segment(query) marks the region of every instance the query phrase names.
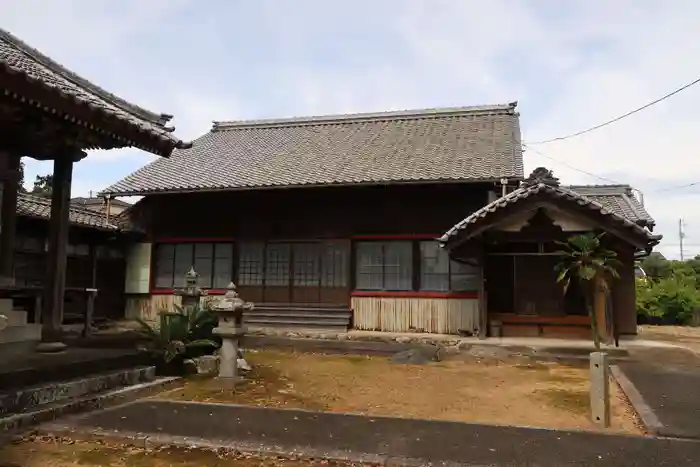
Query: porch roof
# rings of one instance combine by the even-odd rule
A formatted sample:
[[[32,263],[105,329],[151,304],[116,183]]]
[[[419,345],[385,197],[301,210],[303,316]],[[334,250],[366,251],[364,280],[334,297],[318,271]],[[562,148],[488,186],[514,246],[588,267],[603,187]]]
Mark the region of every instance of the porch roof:
[[[134,146],[165,157],[169,156],[173,149],[189,147],[189,143],[185,143],[173,135],[174,127],[165,126],[172,119],[171,115],[154,113],[124,100],[112,94],[72,72],[0,27],[0,72],[19,79],[5,82],[5,95],[9,97],[51,114],[58,115],[61,119],[105,134],[112,138],[111,147],[123,147]],[[14,89],[17,83],[30,85],[42,92],[41,96],[25,95],[24,90]],[[88,119],[82,112],[70,112],[66,106],[82,109],[87,109],[94,114],[95,118]],[[82,149],[110,149],[96,146]]]
[[[528,199],[543,198],[557,200],[572,204],[577,207],[586,209],[597,215],[601,216],[615,225],[633,234],[644,238],[649,246],[657,245],[663,236],[653,234],[647,226],[653,224],[653,220],[640,204],[634,205],[630,200],[622,197],[632,195],[619,193],[620,186],[609,186],[609,191],[604,190],[605,186],[583,187],[583,191],[589,190],[590,195],[585,195],[568,187],[559,186],[558,182],[552,183],[548,180],[531,176],[521,187],[483,207],[455,225],[439,238],[440,243],[448,244],[458,238],[469,238],[479,231],[479,227],[485,224],[493,214]]]
[[[105,214],[98,211],[73,205],[69,207],[69,221],[72,225],[110,231],[123,230],[128,230],[128,226],[119,225],[119,219],[115,219],[108,222]],[[22,216],[43,219],[48,221],[51,216],[51,199],[34,195],[19,192],[17,202],[17,215]]]
[[[103,194],[124,195],[139,195],[207,190],[256,189],[279,187],[377,184],[411,182],[462,181],[496,181],[503,178],[522,179],[524,174],[519,119],[515,103],[500,105],[451,108],[253,121],[215,122],[211,131],[193,142],[192,148],[176,150],[169,160],[157,160],[104,190]]]

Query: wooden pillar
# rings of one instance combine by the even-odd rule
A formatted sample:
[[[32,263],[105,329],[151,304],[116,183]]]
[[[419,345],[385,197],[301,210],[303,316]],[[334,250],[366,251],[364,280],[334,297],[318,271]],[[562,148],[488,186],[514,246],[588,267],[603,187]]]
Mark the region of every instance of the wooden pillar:
[[[38,350],[47,352],[63,350],[66,346],[61,343],[61,327],[63,319],[63,313],[66,273],[66,258],[68,238],[70,196],[71,191],[73,164],[74,158],[70,154],[56,156],[54,163],[51,209],[51,215],[49,227],[46,280],[44,286],[44,298],[42,306],[42,343]]]
[[[486,258],[485,245],[481,243],[479,250],[478,258],[479,276],[479,281],[478,300],[479,306],[479,333],[478,337],[481,339],[485,339],[488,335],[489,320],[488,319],[488,304],[487,302],[488,298],[486,294],[486,281],[487,279],[485,274]]]
[[[83,334],[83,337],[88,337],[91,332],[91,327],[94,314],[95,300],[98,292],[97,285],[98,246],[94,242],[90,244],[91,279],[90,287],[86,289],[86,311]]]
[[[0,211],[2,221],[0,233],[0,286],[14,286],[14,271],[13,267],[14,259],[14,250],[16,230],[17,208],[17,203],[19,184],[20,156],[16,156],[11,154],[6,154],[6,164],[3,178],[2,199]]]

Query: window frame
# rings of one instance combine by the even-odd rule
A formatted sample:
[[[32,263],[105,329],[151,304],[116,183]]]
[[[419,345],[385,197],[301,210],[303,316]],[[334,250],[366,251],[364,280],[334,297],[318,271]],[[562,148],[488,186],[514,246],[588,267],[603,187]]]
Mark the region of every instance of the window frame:
[[[224,290],[231,280],[235,280],[235,261],[236,251],[234,242],[228,241],[209,241],[201,242],[192,241],[188,242],[168,243],[170,242],[155,243],[151,257],[152,259],[152,274],[151,272],[152,289],[157,290],[170,290],[180,287],[176,285],[177,261],[177,253],[178,247],[191,247],[191,252],[190,265],[188,269],[196,264],[197,260],[201,261],[204,259],[209,261],[207,274],[205,275],[209,280],[207,284],[202,284],[201,281],[203,274],[195,268],[195,270],[200,276],[199,288],[210,290]],[[228,267],[231,277],[226,284],[220,287],[215,287],[216,275],[217,272],[216,267],[217,263],[221,264],[222,257],[218,256],[219,245],[226,245],[230,250],[230,255]],[[172,257],[169,259],[171,270],[169,285],[159,284],[159,266],[161,262],[159,256],[159,250],[164,247],[173,247]],[[206,245],[211,245],[211,255],[208,257],[197,257],[197,245],[201,246]]]
[[[360,293],[380,293],[448,294],[465,294],[478,293],[479,266],[475,266],[474,272],[468,273],[459,271],[456,265],[461,264],[449,258],[448,271],[444,273],[427,273],[432,276],[440,276],[447,280],[447,289],[428,288],[423,285],[426,277],[422,245],[426,243],[437,243],[436,240],[424,238],[420,239],[400,239],[363,239],[354,241],[352,259],[354,261],[353,290]],[[386,273],[385,252],[387,243],[401,243],[410,244],[411,256],[410,260],[411,268],[411,286],[407,289],[392,289],[386,288]],[[382,244],[382,288],[374,288],[360,287],[360,276],[365,275],[371,274],[360,272],[360,249],[362,244]],[[475,285],[464,289],[457,289],[453,286],[456,277],[472,277]]]
[[[364,240],[356,242],[354,246],[354,263],[355,261],[354,286],[355,290],[366,292],[410,292],[415,290],[415,276],[416,272],[415,267],[415,242],[410,240],[400,240]],[[411,256],[407,259],[410,266],[410,284],[409,288],[386,288],[387,263],[386,261],[387,249],[387,244],[403,244],[407,245]],[[358,288],[359,278],[362,275],[372,275],[369,273],[364,273],[360,272],[359,258],[361,245],[381,245],[381,267],[382,288]]]
[[[471,273],[467,273],[456,270],[460,263],[447,257],[447,272],[443,273],[426,273],[423,269],[423,261],[424,261],[422,244],[437,243],[435,240],[419,240],[418,244],[419,260],[418,258],[419,268],[419,274],[417,291],[422,292],[464,293],[476,292],[477,288],[466,290],[456,290],[453,286],[455,277],[473,277],[478,281],[479,274],[478,272],[478,266],[474,266],[477,270]],[[439,276],[447,279],[447,289],[445,290],[424,287],[424,279],[426,274],[430,276]],[[438,251],[445,251],[437,245]]]

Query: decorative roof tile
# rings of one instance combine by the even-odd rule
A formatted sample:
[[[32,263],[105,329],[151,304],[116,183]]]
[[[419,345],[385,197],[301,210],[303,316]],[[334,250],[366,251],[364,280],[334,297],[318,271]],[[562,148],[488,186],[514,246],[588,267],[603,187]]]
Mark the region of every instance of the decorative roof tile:
[[[93,210],[71,205],[69,212],[69,222],[74,225],[78,226],[89,227],[104,230],[124,230],[124,226],[118,226],[118,220],[107,222],[106,214]],[[51,199],[34,195],[19,193],[17,203],[17,215],[49,220],[51,216]]]
[[[644,224],[653,219],[641,208],[649,219],[640,219],[639,213],[621,209],[622,201],[612,199],[615,195],[620,199],[621,195],[612,194],[621,186],[610,186],[580,187],[578,188],[589,188],[600,197],[603,198],[604,204],[591,197],[582,194],[569,188],[543,182],[526,184],[476,211],[447,231],[438,241],[446,243],[458,236],[460,232],[480,222],[492,214],[501,209],[514,204],[521,200],[542,194],[555,198],[563,199],[589,209],[609,218],[614,222],[636,234],[646,237],[651,245],[655,245],[661,240],[662,236],[653,234]],[[605,193],[607,188],[611,193]]]
[[[213,129],[195,141],[190,149],[174,151],[170,159],[157,160],[104,190],[106,194],[130,195],[198,190],[253,189],[279,187],[372,184],[429,181],[523,179],[523,165],[519,117],[514,103],[505,105],[436,109],[320,117],[232,122],[215,122]]]
[[[110,93],[67,69],[6,31],[0,28],[0,69],[5,71],[23,76],[27,81],[40,84],[50,90],[60,93],[63,97],[71,99],[77,104],[89,106],[93,110],[117,119],[132,128],[160,140],[163,146],[168,148],[166,154],[162,153],[162,148],[146,147],[141,148],[167,156],[175,148],[189,147],[189,143],[184,143],[173,135],[174,128],[166,126],[173,116],[162,114],[157,114],[130,103]],[[11,94],[11,89],[5,89],[5,94]]]

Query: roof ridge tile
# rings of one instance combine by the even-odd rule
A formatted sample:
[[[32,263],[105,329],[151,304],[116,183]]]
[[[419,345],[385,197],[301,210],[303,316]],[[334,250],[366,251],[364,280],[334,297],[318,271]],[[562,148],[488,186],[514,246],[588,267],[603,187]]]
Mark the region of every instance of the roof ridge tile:
[[[214,121],[212,131],[221,131],[237,129],[306,126],[341,124],[378,121],[459,117],[472,115],[493,114],[516,115],[515,109],[517,102],[506,104],[454,107],[429,108],[361,113],[333,114],[303,117],[294,117],[263,119],[223,121]]]

